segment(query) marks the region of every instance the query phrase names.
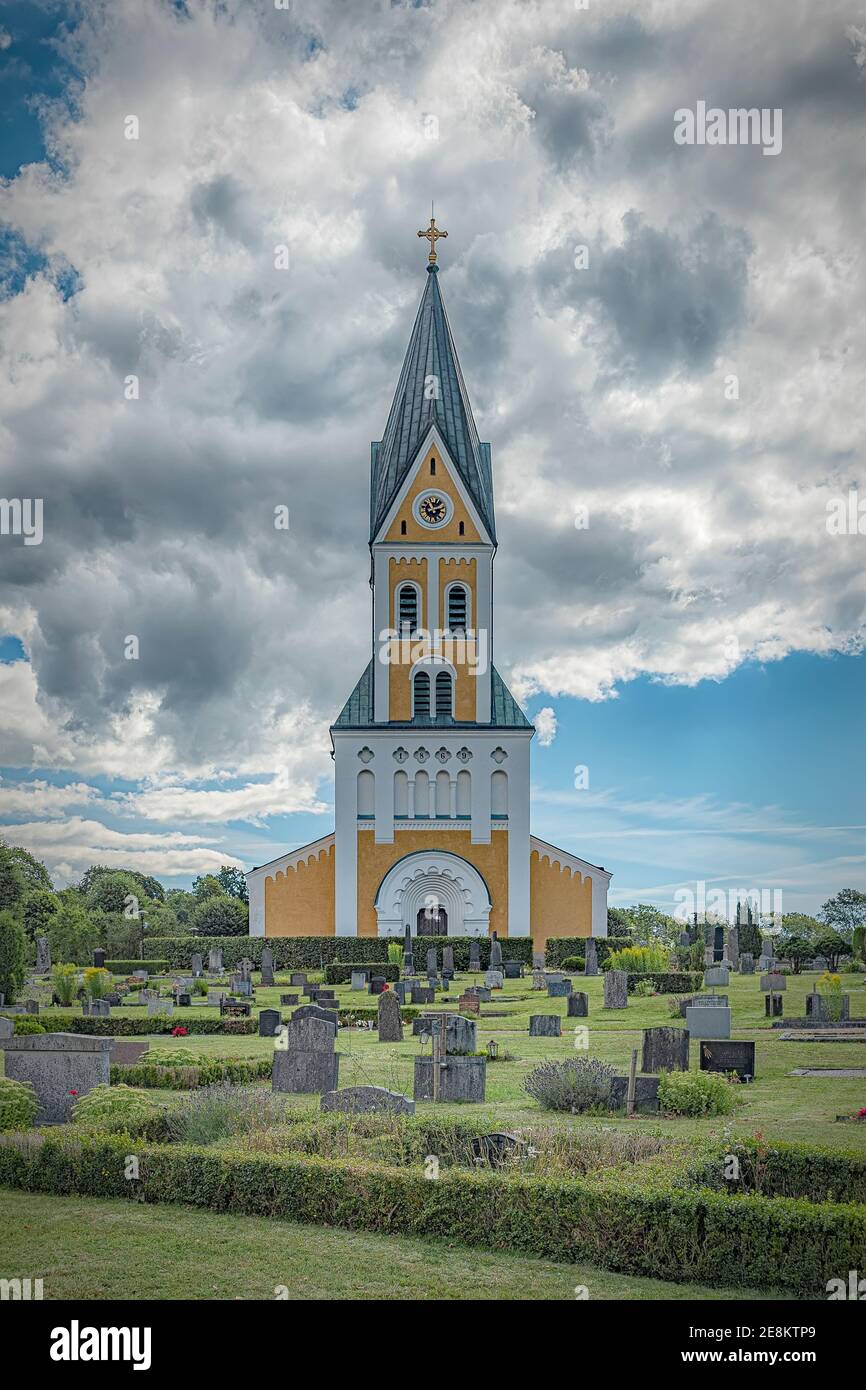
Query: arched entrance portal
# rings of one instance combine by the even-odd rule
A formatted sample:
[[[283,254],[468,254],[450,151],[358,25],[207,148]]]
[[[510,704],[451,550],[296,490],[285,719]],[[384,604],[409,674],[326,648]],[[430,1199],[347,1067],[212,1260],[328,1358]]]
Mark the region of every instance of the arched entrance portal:
[[[432,901],[426,906],[418,910],[416,920],[416,934],[420,936],[426,935],[433,936],[443,936],[448,934],[448,915],[446,909],[436,906]]]
[[[403,934],[407,928],[420,935],[487,935],[492,902],[485,881],[472,864],[456,855],[441,851],[411,853],[395,863],[381,881],[375,902],[379,935]],[[436,917],[425,917],[428,910]]]

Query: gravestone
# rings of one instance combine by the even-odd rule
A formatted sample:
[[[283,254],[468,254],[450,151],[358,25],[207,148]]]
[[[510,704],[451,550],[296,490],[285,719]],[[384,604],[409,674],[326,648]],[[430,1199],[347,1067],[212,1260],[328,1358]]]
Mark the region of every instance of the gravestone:
[[[147,1016],[152,1017],[162,1015],[170,1017],[173,1016],[174,1004],[161,998],[152,999],[147,999]]]
[[[491,942],[490,949],[490,969],[501,971],[503,958],[501,945],[494,932]]]
[[[470,941],[470,945],[469,972],[480,972],[481,968],[480,949],[480,943],[474,939]]]
[[[133,972],[133,979],[144,982],[147,982],[149,978],[149,972],[145,969],[138,969]]]
[[[740,953],[739,962],[739,969],[741,974],[754,974],[755,968],[754,958],[752,953]]]
[[[551,983],[562,983],[566,978],[563,972],[557,971],[547,971],[545,977],[547,985]]]
[[[213,973],[222,974],[224,969],[223,958],[223,949],[215,947],[210,949],[208,957],[208,970]]]
[[[712,967],[704,972],[704,985],[707,987],[726,986],[730,984],[729,972],[728,968],[721,964]]]
[[[730,926],[726,933],[726,946],[725,953],[726,959],[730,960],[735,966],[739,958],[739,935],[737,926]]]
[[[563,997],[567,998],[572,992],[572,987],[570,981],[565,980],[561,981],[552,981],[548,980],[548,996],[552,998],[559,997]]]
[[[178,1007],[191,1007],[191,996],[188,992],[181,990],[175,996]]]
[[[298,1018],[299,1009],[285,1027],[285,1047],[275,1047],[272,1071],[272,1087],[274,1091],[307,1094],[334,1091],[338,1088],[339,1055],[334,1051],[335,1029],[325,1020],[308,1015]]]
[[[383,1042],[401,1042],[403,1038],[403,1032],[400,1002],[395,993],[387,987],[379,996],[378,1005],[378,1041]]]
[[[37,1016],[39,1013],[39,1002],[32,998],[24,1000],[24,1009],[27,1014]]]
[[[497,969],[490,969],[485,974],[484,980],[486,988],[491,990],[496,989],[502,989],[504,984],[504,977],[502,971]]]
[[[93,952],[93,968],[105,968],[106,951],[102,949],[95,949]]]
[[[252,1006],[249,1000],[242,1000],[235,998],[227,997],[222,1000],[220,1006],[220,1015],[233,1018],[250,1018]]]
[[[461,1013],[466,1014],[480,1015],[480,1001],[475,993],[466,992],[458,997],[458,1007]]]
[[[280,1002],[281,1006],[293,1006],[297,1005],[299,1001],[299,997],[298,993],[281,993],[280,998]]]
[[[765,972],[772,969],[774,962],[773,958],[764,955],[760,955],[757,964],[757,968],[759,972]]]
[[[305,987],[307,984],[307,976],[305,972],[292,972],[290,975],[290,984],[294,987]]]
[[[755,1071],[755,1041],[721,1040],[721,1041],[702,1041],[699,1048],[700,1068],[703,1071],[734,1073],[742,1079],[754,1079]]]
[[[561,1018],[557,1015],[531,1015],[529,1019],[529,1037],[561,1037]]]
[[[637,1075],[635,1089],[635,1107],[637,1113],[657,1113],[659,1106],[658,1096],[661,1078],[657,1075],[647,1076]],[[610,1110],[624,1110],[627,1104],[628,1076],[613,1076],[609,1104]]]
[[[367,986],[367,972],[363,970],[356,970],[352,969],[350,983],[351,990],[355,992],[363,992]]]
[[[191,973],[194,979],[196,979],[203,975],[203,958],[201,954],[195,952],[191,959]]]
[[[317,1004],[305,1004],[296,1009],[292,1015],[292,1021],[311,1018],[328,1023],[336,1037],[338,1025],[338,1012],[330,1010],[326,1010]]]
[[[698,995],[686,996],[678,1000],[679,1016],[684,1019],[686,1015],[686,1010],[691,1007],[728,1007],[730,997],[726,994],[713,995]]]
[[[765,1016],[769,1018],[779,1018],[783,1017],[783,1009],[784,1003],[783,996],[779,993],[765,993]]]
[[[414,971],[414,948],[411,933],[411,929],[408,924],[405,929],[403,953],[402,966],[402,973],[405,975],[411,975]]]
[[[597,976],[599,972],[597,953],[597,947],[594,939],[590,937],[586,939],[585,960],[585,967],[584,972],[586,976]]]
[[[449,1056],[439,1067],[439,1098],[441,1102],[476,1103],[485,1101],[486,1085],[486,1058]],[[433,1059],[427,1056],[416,1056],[414,1060],[414,1098],[416,1102],[420,1100],[433,1100]]]
[[[679,934],[678,943],[680,950],[685,950],[689,948],[691,944],[689,933],[684,931]]]
[[[503,1132],[493,1132],[478,1137],[472,1140],[472,1153],[477,1164],[498,1169],[510,1159],[525,1156],[529,1149],[528,1143],[514,1135]]]
[[[534,969],[532,973],[532,982],[531,989],[541,991],[546,990],[546,979],[542,970]]]
[[[587,1017],[589,1013],[589,996],[585,993],[576,991],[569,995],[567,1003],[567,1017]]]
[[[435,990],[427,986],[413,985],[411,992],[411,1003],[414,1005],[419,1004],[427,1005],[435,1003]]]
[[[780,974],[772,972],[761,976],[760,981],[760,988],[763,993],[781,993],[786,991],[787,986],[786,977]]]
[[[839,1018],[835,1021],[832,1017],[829,1000],[816,991],[814,991],[806,995],[805,1008],[806,1018],[813,1021],[828,1022],[836,1021],[840,1022],[848,1020],[850,1016],[850,1010],[849,1005],[850,997],[848,993],[843,993],[841,997]]]
[[[253,981],[249,978],[240,978],[236,985],[234,992],[240,996],[251,997],[253,993]]]
[[[545,953],[543,952],[533,952],[532,959],[532,966],[533,970],[543,970],[545,966]]]
[[[254,966],[254,962],[249,957],[244,957],[239,964],[239,971],[243,980],[252,981],[252,973]]]
[[[387,984],[386,980],[382,977],[375,976],[371,978],[368,988],[369,993],[374,996],[381,995],[385,989]]]
[[[642,1073],[653,1073],[665,1071],[689,1071],[689,1030],[681,1028],[662,1026],[644,1029],[641,1068]]]
[[[110,1017],[111,1013],[111,1008],[107,1000],[100,998],[86,1000],[82,1009],[83,1016],[98,1017]]]
[[[0,1038],[8,1038],[14,1036],[14,1019],[4,1016],[0,1016]]]
[[[110,1057],[110,1065],[127,1066],[133,1066],[143,1060],[146,1064],[150,1043],[146,1041],[136,1041],[128,1039],[116,1038],[111,1040]]]
[[[710,969],[714,966],[715,960],[715,954],[713,946],[706,946],[704,950],[704,957],[705,969]]]
[[[604,973],[604,1008],[617,1010],[626,1008],[628,1004],[628,991],[627,987],[628,977],[625,971],[612,971]]]
[[[455,970],[454,961],[454,951],[452,946],[447,946],[443,948],[442,957],[442,969],[444,975],[453,976]]]
[[[521,962],[512,960],[503,961],[504,973],[506,979],[518,979],[522,977],[522,966]]]
[[[4,1053],[6,1078],[29,1083],[33,1086],[39,1103],[36,1124],[61,1123],[68,1121],[74,1101],[99,1085],[108,1085],[110,1080],[110,1052],[113,1039],[65,1033],[47,1033],[0,1037],[0,1048]]]
[[[207,1002],[210,1007],[219,1007],[226,996],[226,991],[219,989],[209,989],[207,995]]]
[[[401,980],[394,983],[392,988],[401,1005],[406,1004],[411,998],[411,984],[405,980]]]
[[[731,1021],[731,1008],[710,1008],[698,1007],[686,1009],[686,1027],[693,1040],[710,1039],[726,1039],[730,1037]]]
[[[415,1113],[415,1102],[402,1094],[375,1085],[363,1085],[326,1092],[321,1096],[320,1110],[327,1112],[368,1113],[387,1113],[411,1115]]]
[[[430,947],[426,953],[426,972],[428,976],[434,976],[438,975],[438,954],[435,947]]]
[[[270,1037],[275,1036],[281,1025],[281,1018],[280,1011],[276,1009],[262,1009],[259,1014],[258,1024],[259,1024],[259,1037]]]
[[[260,973],[261,985],[264,987],[270,987],[274,985],[274,959],[273,950],[268,946],[263,946],[261,954]]]
[[[432,1017],[423,1017],[413,1021],[413,1035],[428,1038],[432,1037],[435,1030],[441,1027],[441,1021],[445,1019],[446,1054],[470,1054],[477,1050],[477,1025],[475,1021],[457,1014],[440,1014]]]
[[[45,936],[41,936],[37,938],[37,950],[36,973],[45,975],[51,971],[51,956],[49,939]]]

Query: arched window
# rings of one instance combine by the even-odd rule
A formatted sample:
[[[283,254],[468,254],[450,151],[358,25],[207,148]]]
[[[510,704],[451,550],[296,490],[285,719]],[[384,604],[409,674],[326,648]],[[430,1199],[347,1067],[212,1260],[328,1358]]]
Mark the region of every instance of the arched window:
[[[445,671],[441,671],[436,675],[435,692],[435,711],[437,717],[451,716],[453,712],[452,689],[452,679],[450,673]]]
[[[408,816],[408,776],[403,770],[397,770],[394,775],[394,816],[404,818]]]
[[[369,770],[363,770],[358,774],[357,783],[357,790],[358,806],[357,813],[359,817],[372,818],[375,814],[375,778],[373,772]]]
[[[508,812],[508,781],[507,774],[501,770],[493,772],[491,780],[491,813],[494,818],[507,818]]]
[[[428,672],[422,670],[415,674],[413,685],[414,695],[414,701],[413,716],[429,717],[431,712],[431,702],[430,679]]]
[[[407,630],[412,634],[418,629],[418,608],[419,604],[418,591],[414,584],[404,583],[399,588],[397,598],[397,626],[401,633]]]
[[[452,632],[465,632],[467,624],[467,590],[462,584],[454,584],[448,589],[447,612],[447,627]]]

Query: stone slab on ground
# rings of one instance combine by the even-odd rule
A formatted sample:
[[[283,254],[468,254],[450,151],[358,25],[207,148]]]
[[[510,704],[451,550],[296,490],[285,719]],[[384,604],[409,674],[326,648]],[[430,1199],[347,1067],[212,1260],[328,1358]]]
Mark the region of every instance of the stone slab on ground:
[[[866,1078],[866,1068],[799,1068],[791,1071],[789,1075],[794,1076],[854,1079]]]
[[[321,1111],[356,1113],[393,1113],[410,1115],[415,1113],[415,1102],[403,1094],[379,1086],[363,1085],[325,1092],[321,1097],[320,1105]]]

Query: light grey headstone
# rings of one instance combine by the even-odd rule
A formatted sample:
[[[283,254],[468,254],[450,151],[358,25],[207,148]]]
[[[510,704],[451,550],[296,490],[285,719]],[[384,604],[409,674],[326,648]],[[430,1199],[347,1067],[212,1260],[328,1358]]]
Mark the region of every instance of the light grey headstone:
[[[729,985],[730,981],[729,976],[729,969],[725,966],[720,964],[707,969],[704,976],[704,985],[707,987],[723,987]]]
[[[223,952],[222,948],[215,947],[210,949],[208,957],[208,969],[213,973],[219,974],[223,973],[224,968],[223,959]]]
[[[726,940],[725,955],[727,959],[736,965],[739,958],[739,935],[737,926],[730,926],[726,933]]]
[[[352,970],[351,975],[351,990],[357,992],[362,992],[366,990],[367,984],[367,972],[362,970]]]
[[[628,1005],[628,977],[626,972],[611,970],[604,973],[604,1009],[625,1009]]]
[[[586,939],[585,958],[585,975],[590,976],[595,976],[599,973],[596,943],[594,939],[591,937]]]
[[[531,1015],[529,1019],[529,1037],[561,1037],[561,1018],[557,1015]]]
[[[777,973],[770,973],[761,976],[760,983],[760,988],[763,993],[781,993],[786,991],[787,985],[787,980],[785,976]]]
[[[571,982],[567,980],[557,981],[553,981],[548,978],[548,996],[552,998],[559,997],[563,997],[567,998],[572,992]]]
[[[14,1019],[4,1016],[0,1016],[0,1038],[7,1038],[14,1036]]]
[[[321,1097],[320,1110],[328,1112],[366,1113],[390,1113],[411,1115],[415,1113],[415,1102],[402,1094],[375,1085],[363,1085],[325,1092]]]
[[[442,964],[443,974],[448,974],[453,976],[454,972],[454,951],[452,946],[444,946],[442,954]]]
[[[741,953],[739,959],[739,969],[741,974],[753,974],[755,970],[754,956],[750,953]]]
[[[485,974],[485,987],[489,989],[501,989],[504,985],[504,976],[501,970],[495,969],[490,969]]]
[[[392,989],[387,988],[378,996],[378,1041],[383,1042],[401,1042],[403,1038],[402,1020],[400,1002],[397,996]]]
[[[191,972],[194,979],[198,978],[204,973],[203,966],[203,956],[199,953],[193,953],[191,960]]]
[[[428,976],[434,976],[438,975],[438,954],[435,947],[430,947],[426,953],[426,972]]]
[[[729,1038],[731,1027],[731,1008],[687,1008],[686,1015],[686,1027],[692,1039],[697,1040],[708,1038]]]
[[[261,985],[267,987],[274,986],[274,956],[273,951],[268,945],[262,947],[260,966]]]
[[[5,1074],[8,1079],[31,1083],[40,1102],[37,1123],[62,1123],[68,1120],[74,1101],[97,1086],[109,1085],[111,1038],[61,1033],[0,1037],[0,1045],[5,1055]]]
[[[502,965],[502,951],[501,944],[495,936],[491,939],[490,952],[490,970],[500,970]]]
[[[543,970],[545,965],[545,952],[533,952],[532,959],[532,966],[534,970]]]

